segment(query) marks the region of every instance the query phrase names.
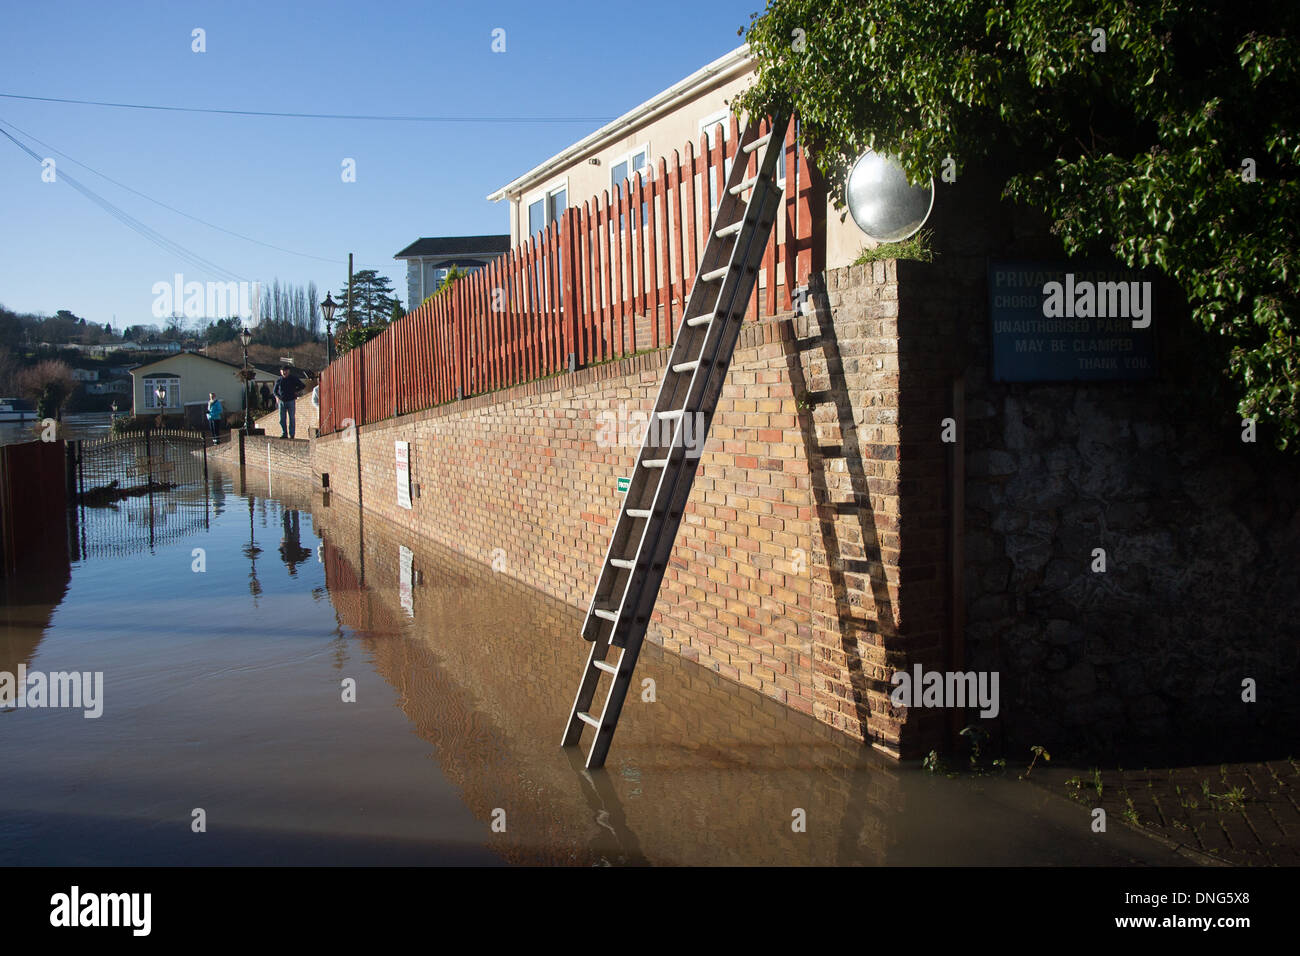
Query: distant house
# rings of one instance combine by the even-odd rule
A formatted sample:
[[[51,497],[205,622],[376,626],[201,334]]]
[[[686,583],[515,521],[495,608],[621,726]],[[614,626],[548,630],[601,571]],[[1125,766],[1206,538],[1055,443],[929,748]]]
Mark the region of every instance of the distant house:
[[[174,415],[184,414],[186,405],[206,404],[209,391],[218,397],[227,411],[243,410],[244,406],[244,387],[237,374],[241,366],[191,352],[184,352],[138,366],[131,370],[133,413],[137,415],[163,414]],[[271,386],[278,376],[276,371],[267,366],[255,366],[254,389],[264,382]]]
[[[74,368],[72,371],[72,376],[74,380],[84,382],[95,382],[99,380],[99,370],[89,369]]]
[[[509,250],[511,246],[510,235],[420,238],[399,252],[393,258],[407,262],[407,307],[409,311],[419,306],[427,296],[432,294],[453,265],[466,272],[476,271]]]

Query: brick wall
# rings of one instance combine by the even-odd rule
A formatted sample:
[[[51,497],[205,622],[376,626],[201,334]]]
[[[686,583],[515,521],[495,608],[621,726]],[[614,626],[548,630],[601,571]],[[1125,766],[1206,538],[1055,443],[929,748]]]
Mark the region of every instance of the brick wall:
[[[897,278],[892,264],[837,270],[814,296],[814,314],[748,325],[742,333],[653,617],[648,639],[675,653],[893,754],[916,752],[926,741],[910,739],[903,713],[891,711],[887,697],[888,671],[909,658],[909,640],[937,647],[943,615],[926,607],[922,585],[914,603],[899,604],[899,576],[917,573],[900,546],[900,531],[913,506],[938,507],[932,495],[907,500],[900,491],[909,460],[898,451]],[[620,503],[615,480],[630,475],[639,443],[634,434],[622,447],[606,447],[613,423],[650,410],[668,353],[656,352],[471,399],[314,441],[311,470],[327,477],[332,493],[355,501],[360,473],[364,507],[506,574],[585,611]],[[411,442],[412,510],[397,506],[394,441]],[[936,519],[918,510],[915,520],[922,527]]]
[[[309,443],[303,440],[283,440],[266,435],[248,435],[243,442],[246,465],[264,472],[268,469],[288,475],[306,476],[310,471],[310,461],[311,455]],[[208,449],[209,458],[225,465],[239,467],[239,436],[232,432],[229,441]]]

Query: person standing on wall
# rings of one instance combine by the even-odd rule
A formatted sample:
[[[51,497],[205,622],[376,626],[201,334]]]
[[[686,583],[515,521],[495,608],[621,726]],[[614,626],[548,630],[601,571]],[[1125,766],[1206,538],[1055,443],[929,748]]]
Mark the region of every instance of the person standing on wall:
[[[279,371],[281,377],[276,381],[273,392],[279,406],[280,414],[281,438],[294,438],[296,429],[295,414],[295,401],[301,390],[301,385],[297,379],[291,375],[288,366],[282,366]]]
[[[216,397],[214,393],[210,392],[207,407],[207,415],[210,427],[212,438],[212,442],[214,445],[219,443],[219,431],[221,419],[224,413],[223,407],[221,401]]]

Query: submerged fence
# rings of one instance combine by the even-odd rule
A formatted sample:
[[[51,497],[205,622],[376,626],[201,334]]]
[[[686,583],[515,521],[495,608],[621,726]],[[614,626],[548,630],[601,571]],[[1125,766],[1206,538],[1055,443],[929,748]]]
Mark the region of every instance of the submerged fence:
[[[360,425],[670,344],[676,334],[739,139],[738,122],[733,114],[727,131],[720,128],[655,163],[648,180],[638,175],[613,191],[569,208],[549,226],[486,267],[455,282],[364,345],[349,351],[325,370],[320,385],[320,432],[336,431],[349,421]],[[785,194],[749,308],[753,318],[790,310],[793,290],[825,265],[825,192],[798,144],[795,120],[786,128],[782,170]],[[758,153],[742,158],[752,166]]]

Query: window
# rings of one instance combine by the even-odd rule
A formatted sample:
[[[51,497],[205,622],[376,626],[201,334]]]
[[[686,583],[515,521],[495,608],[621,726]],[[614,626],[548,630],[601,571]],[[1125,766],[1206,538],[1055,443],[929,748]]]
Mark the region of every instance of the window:
[[[653,168],[649,163],[649,149],[647,144],[611,160],[611,198],[621,189],[625,181],[629,180],[638,174],[642,175],[643,182],[649,182],[653,174]],[[642,202],[640,221],[644,222],[648,215],[647,203]],[[625,228],[624,217],[620,217],[620,229]],[[633,222],[633,229],[637,229],[637,222]]]
[[[699,121],[700,132],[706,135],[708,148],[711,150],[717,146],[717,139],[720,129],[724,144],[729,136],[729,122],[730,112],[724,109],[705,117]],[[716,215],[719,203],[719,198],[717,194],[716,173],[711,173],[708,182],[707,189],[711,211],[711,215]],[[729,158],[724,161],[724,181],[729,177],[733,161]]]
[[[552,222],[556,222],[567,209],[567,180],[551,187],[528,202],[528,234],[530,238],[546,229]]]
[[[180,408],[180,378],[176,376],[149,376],[144,379],[145,393],[145,408],[157,409]]]

